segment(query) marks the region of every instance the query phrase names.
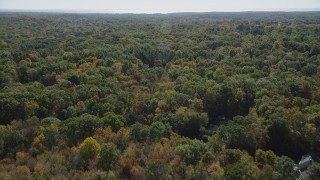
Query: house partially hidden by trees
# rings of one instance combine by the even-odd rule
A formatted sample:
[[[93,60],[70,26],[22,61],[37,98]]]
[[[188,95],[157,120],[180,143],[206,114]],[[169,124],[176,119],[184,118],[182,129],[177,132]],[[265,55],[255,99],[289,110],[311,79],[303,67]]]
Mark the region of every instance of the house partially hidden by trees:
[[[309,174],[312,173],[308,168],[314,164],[318,164],[320,162],[318,157],[315,154],[311,153],[309,154],[303,155],[298,165],[299,171],[300,171],[299,178],[301,180],[310,179],[314,179],[312,178],[311,178]]]

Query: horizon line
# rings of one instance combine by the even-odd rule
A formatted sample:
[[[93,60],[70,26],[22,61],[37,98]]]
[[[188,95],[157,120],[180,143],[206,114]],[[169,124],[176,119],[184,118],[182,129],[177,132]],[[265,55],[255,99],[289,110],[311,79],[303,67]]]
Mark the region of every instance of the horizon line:
[[[282,8],[250,9],[42,9],[38,8],[34,9],[25,9],[19,8],[15,9],[9,8],[0,8],[0,12],[17,12],[44,13],[67,13],[86,14],[90,13],[95,14],[146,14],[159,14],[182,13],[198,13],[229,12],[319,12],[320,8]]]

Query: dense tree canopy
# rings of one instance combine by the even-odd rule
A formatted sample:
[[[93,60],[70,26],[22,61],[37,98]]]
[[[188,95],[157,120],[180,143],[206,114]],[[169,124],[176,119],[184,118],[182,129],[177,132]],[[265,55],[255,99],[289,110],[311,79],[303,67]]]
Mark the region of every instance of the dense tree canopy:
[[[293,167],[303,155],[311,152],[320,157],[320,12],[289,12],[189,13],[142,15],[124,14],[80,14],[12,13],[0,12],[0,179],[229,179],[294,179],[296,175]],[[313,178],[319,178],[319,164],[315,163],[306,172]]]

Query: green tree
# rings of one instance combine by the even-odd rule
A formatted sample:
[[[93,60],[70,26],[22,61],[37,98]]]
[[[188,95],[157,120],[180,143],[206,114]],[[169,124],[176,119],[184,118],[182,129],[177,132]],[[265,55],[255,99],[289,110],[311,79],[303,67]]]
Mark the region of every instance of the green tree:
[[[260,179],[260,175],[261,176],[259,168],[257,167],[253,161],[251,156],[249,156],[245,153],[241,153],[241,156],[236,158],[237,160],[232,160],[232,156],[228,156],[231,161],[228,162],[232,162],[233,161],[233,163],[229,164],[226,165],[225,170],[225,175],[226,179],[230,180],[237,179]],[[240,154],[233,154],[239,156]],[[237,153],[239,153],[236,151],[232,151]]]
[[[101,120],[97,117],[89,114],[84,114],[80,116],[81,117],[71,118],[62,122],[59,127],[60,128],[60,132],[69,140],[70,144],[77,144],[77,143],[82,141],[86,138],[93,135],[96,129],[102,126]]]
[[[245,126],[239,125],[235,123],[228,123],[228,124],[219,128],[218,134],[222,141],[223,142],[224,142],[227,148],[232,148],[244,150],[245,149],[249,149],[249,146],[247,140],[247,130]]]
[[[149,126],[139,123],[136,123],[131,126],[131,137],[135,140],[139,142],[144,142],[148,140],[150,140],[150,130]]]
[[[261,166],[268,164],[272,166],[273,166],[276,158],[276,156],[271,150],[265,151],[264,151],[260,149],[258,149],[257,151],[256,149],[255,158],[256,162]]]
[[[99,163],[100,167],[101,167],[106,170],[109,170],[116,164],[120,154],[120,152],[116,145],[113,143],[103,143],[101,146],[100,157],[100,161]]]
[[[225,73],[224,72],[223,68],[220,67],[216,69],[213,75],[214,80],[218,82],[218,83],[222,83],[227,77]]]
[[[123,116],[117,115],[113,112],[108,112],[106,113],[105,113],[103,118],[101,120],[105,127],[106,126],[111,126],[111,127],[113,131],[117,131],[122,127],[125,125],[126,121],[126,120]]]
[[[166,123],[167,124],[163,124],[162,122],[155,122],[151,124],[150,128],[150,132],[151,140],[153,141],[157,141],[163,137],[169,137],[171,133],[172,132],[171,127],[170,125]]]
[[[277,157],[274,164],[274,170],[278,172],[280,174],[280,178],[283,179],[288,180],[295,179],[294,166],[295,164],[293,160],[286,156],[280,156],[282,157]]]
[[[193,137],[199,134],[202,127],[203,129],[208,123],[208,118],[207,113],[198,112],[193,109],[192,109],[185,107],[181,107],[177,109],[175,114],[179,117],[179,121],[175,122],[171,122],[173,123],[172,127],[177,127],[178,132],[182,134],[183,135],[190,137]]]
[[[11,120],[17,116],[16,112],[18,111],[18,108],[21,102],[17,99],[13,97],[12,98],[9,94],[3,93],[1,93],[0,96],[0,123],[1,125],[8,124]]]
[[[98,156],[101,150],[100,144],[94,139],[92,137],[88,137],[80,144],[79,149],[80,154],[85,161],[93,159]]]
[[[0,129],[0,152],[1,152],[0,156],[2,156],[8,154],[14,154],[25,146],[26,140],[25,134],[21,131],[23,130],[16,130],[11,127],[12,126],[6,125],[8,126],[2,126],[1,124]]]
[[[208,150],[208,146],[203,142],[199,140],[195,139],[184,138],[180,140],[179,144],[176,148],[175,150],[176,154],[183,158],[186,162],[194,165],[205,155]]]
[[[320,164],[318,163],[314,163],[316,164],[312,164],[308,169],[307,172],[309,179],[316,180],[320,180]]]

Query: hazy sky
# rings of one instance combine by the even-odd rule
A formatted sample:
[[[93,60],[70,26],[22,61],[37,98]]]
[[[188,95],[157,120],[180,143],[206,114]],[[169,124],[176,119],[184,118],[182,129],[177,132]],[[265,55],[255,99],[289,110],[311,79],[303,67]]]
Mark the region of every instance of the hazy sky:
[[[0,0],[0,9],[56,9],[91,10],[100,10],[126,12],[133,12],[137,11],[142,12],[155,12],[196,11],[227,11],[250,10],[262,10],[297,9],[311,8],[316,9],[320,9],[320,0],[249,0]]]

